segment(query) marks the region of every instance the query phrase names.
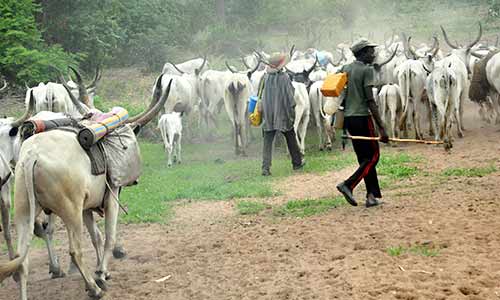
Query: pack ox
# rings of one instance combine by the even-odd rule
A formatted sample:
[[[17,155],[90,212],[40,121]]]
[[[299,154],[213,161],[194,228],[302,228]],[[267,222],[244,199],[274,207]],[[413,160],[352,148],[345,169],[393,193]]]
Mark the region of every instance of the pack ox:
[[[15,221],[18,238],[16,259],[0,264],[0,281],[15,273],[20,286],[21,300],[27,300],[27,282],[29,245],[33,234],[35,219],[44,209],[60,217],[65,225],[68,233],[70,253],[71,258],[83,277],[89,295],[93,298],[101,298],[106,288],[106,281],[109,277],[108,264],[115,241],[118,212],[118,203],[112,197],[118,193],[120,187],[111,187],[106,184],[106,175],[91,175],[91,162],[72,132],[54,130],[33,135],[22,144],[15,174]],[[163,93],[158,79],[152,102],[147,111],[129,119],[129,126],[136,130],[150,122],[164,105],[168,97],[170,87]],[[98,269],[95,280],[83,260],[82,249],[82,235],[84,222],[87,227],[98,256]],[[96,232],[97,227],[93,218],[92,209],[98,209],[104,205],[105,227],[105,235],[104,252],[100,252],[102,244]]]

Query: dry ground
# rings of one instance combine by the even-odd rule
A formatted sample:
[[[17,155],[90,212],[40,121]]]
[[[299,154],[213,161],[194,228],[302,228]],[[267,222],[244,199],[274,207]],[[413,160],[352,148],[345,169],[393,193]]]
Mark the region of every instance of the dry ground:
[[[500,216],[500,171],[481,177],[444,177],[440,175],[444,169],[452,167],[481,167],[493,165],[500,169],[500,131],[492,126],[482,128],[477,116],[468,116],[466,138],[457,141],[450,154],[435,146],[407,146],[395,148],[385,147],[382,151],[403,151],[418,155],[423,158],[418,164],[419,175],[398,183],[384,193],[385,205],[375,208],[343,206],[324,214],[302,219],[276,217],[265,212],[255,216],[239,216],[232,201],[180,202],[176,209],[176,217],[166,225],[129,225],[120,227],[121,237],[128,252],[128,258],[111,262],[112,279],[105,299],[218,299],[493,299],[500,299]],[[57,280],[49,279],[45,249],[35,249],[31,253],[30,299],[86,299],[85,287],[79,273]],[[263,200],[270,203],[279,203],[293,199],[318,198],[336,194],[334,185],[352,171],[348,169],[323,175],[299,174],[279,183],[277,188],[283,191],[282,196]],[[16,285],[10,278],[3,283],[0,300],[11,300],[17,297]],[[423,248],[435,251],[435,257],[410,252],[390,256],[388,249]],[[56,247],[66,268],[68,261],[65,233],[61,227],[56,235],[62,242]],[[88,246],[85,253],[88,262],[93,265],[93,252]],[[170,277],[161,284],[153,281],[166,276]],[[361,189],[356,195],[363,196]]]

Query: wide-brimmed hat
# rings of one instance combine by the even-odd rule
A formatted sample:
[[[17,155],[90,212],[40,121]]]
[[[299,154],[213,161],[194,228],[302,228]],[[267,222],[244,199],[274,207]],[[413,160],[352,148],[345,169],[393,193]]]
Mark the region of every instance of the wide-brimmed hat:
[[[376,47],[379,45],[377,44],[372,42],[365,38],[360,38],[352,44],[350,48],[353,53],[356,53],[363,49],[367,47]]]
[[[276,52],[272,54],[271,55],[268,61],[268,66],[272,69],[280,70],[281,69],[288,63],[288,55],[284,53],[280,52]]]

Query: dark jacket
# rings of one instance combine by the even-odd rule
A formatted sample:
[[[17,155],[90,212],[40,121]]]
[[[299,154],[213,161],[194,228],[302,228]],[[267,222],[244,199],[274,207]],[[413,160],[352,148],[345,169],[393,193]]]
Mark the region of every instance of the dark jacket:
[[[262,101],[260,109],[262,111],[263,123],[263,131],[269,131],[276,130],[284,132],[292,130],[295,118],[295,105],[294,94],[295,90],[290,79],[286,73],[279,71],[280,72],[269,73],[263,76],[264,86],[262,96]]]

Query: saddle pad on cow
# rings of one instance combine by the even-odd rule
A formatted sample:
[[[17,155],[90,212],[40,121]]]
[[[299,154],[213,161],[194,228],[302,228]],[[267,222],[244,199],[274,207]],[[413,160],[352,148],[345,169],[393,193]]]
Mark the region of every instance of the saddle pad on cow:
[[[116,129],[105,137],[97,144],[102,144],[106,157],[107,171],[109,183],[114,187],[121,187],[135,184],[141,173],[141,161],[139,145],[132,129],[129,125],[125,125]]]
[[[119,107],[115,107],[108,113],[100,114],[94,114],[91,119],[82,121],[80,125],[84,127],[79,131],[78,136],[78,140],[81,146],[85,149],[89,149],[92,145],[96,143],[103,137],[112,131],[116,128],[124,124],[124,123],[128,118],[128,113],[126,109]]]
[[[493,51],[480,60],[474,65],[473,74],[469,91],[469,98],[473,101],[479,103],[486,101],[486,98],[488,94],[490,87],[489,83],[487,79],[486,70],[486,66],[490,59],[500,51]]]
[[[91,174],[94,175],[100,175],[105,173],[106,171],[106,155],[103,147],[101,143],[97,143],[93,145],[88,149],[84,149],[84,150],[87,154],[88,155],[91,162]]]

